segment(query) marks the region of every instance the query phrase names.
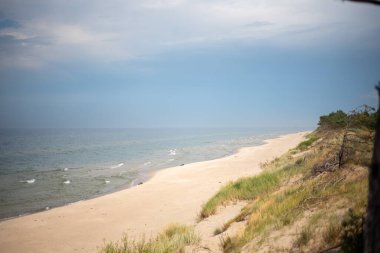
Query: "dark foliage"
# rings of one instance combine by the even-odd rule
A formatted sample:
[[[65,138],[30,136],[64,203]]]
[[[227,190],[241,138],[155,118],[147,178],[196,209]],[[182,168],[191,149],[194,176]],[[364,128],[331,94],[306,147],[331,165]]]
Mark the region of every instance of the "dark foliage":
[[[342,110],[338,110],[338,111],[330,113],[329,115],[324,115],[320,117],[320,120],[318,124],[322,129],[330,129],[343,128],[347,125],[348,119],[348,115],[344,112]]]
[[[363,232],[364,220],[364,216],[360,215],[354,214],[354,212],[350,209],[348,213],[348,217],[344,220],[342,224],[343,228],[341,237],[342,243],[341,248],[343,252],[348,253],[358,253],[364,251],[364,236]]]
[[[366,105],[364,105],[354,110],[349,113],[346,113],[341,110],[336,111],[329,114],[321,116],[318,124],[320,129],[324,130],[329,129],[340,129],[349,127],[350,128],[354,128],[363,127],[374,130],[376,125],[376,121],[378,113],[375,109]]]

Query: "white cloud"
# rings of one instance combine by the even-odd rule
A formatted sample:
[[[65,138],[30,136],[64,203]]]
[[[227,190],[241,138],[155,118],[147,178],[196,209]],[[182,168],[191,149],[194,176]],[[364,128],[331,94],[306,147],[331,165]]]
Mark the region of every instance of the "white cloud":
[[[18,30],[19,29],[11,28],[7,28],[9,29],[4,29],[0,30],[0,37],[7,37],[7,36],[11,37],[16,40],[24,40],[33,38],[33,36],[31,36]]]
[[[146,1],[141,1],[143,7],[147,8],[158,9],[169,9],[177,6],[185,2],[185,0],[144,0]]]
[[[22,44],[14,43],[13,50],[1,53],[2,59],[7,58],[23,59],[36,57],[39,62],[65,61],[69,59],[84,58],[102,61],[124,61],[132,58],[146,56],[166,51],[174,47],[208,46],[218,43],[238,41],[253,43],[257,40],[288,47],[313,46],[326,44],[353,43],[380,31],[380,18],[377,12],[368,6],[354,5],[338,1],[268,0],[212,0],[208,1],[194,0],[178,0],[108,1],[91,1],[86,4],[75,2],[39,0],[30,1],[34,4],[26,8],[23,1],[14,1],[3,3],[3,14],[8,18],[16,20],[22,25],[17,28],[0,30],[0,37],[9,36]]]
[[[69,25],[58,25],[52,29],[52,33],[53,37],[57,40],[58,43],[63,44],[90,44],[93,42],[98,40],[97,36],[88,31],[86,31],[80,27],[79,26]]]

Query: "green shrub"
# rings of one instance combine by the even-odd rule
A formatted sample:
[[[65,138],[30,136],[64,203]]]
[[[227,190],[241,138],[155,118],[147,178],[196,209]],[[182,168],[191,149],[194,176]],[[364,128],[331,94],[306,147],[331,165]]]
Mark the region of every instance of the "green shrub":
[[[329,114],[321,116],[318,124],[321,130],[330,129],[338,129],[346,127],[348,125],[355,128],[362,128],[375,129],[377,117],[378,117],[378,112],[374,108],[364,105],[364,109],[356,109],[349,114],[347,114],[341,110],[336,111]]]
[[[342,128],[346,126],[348,121],[348,115],[344,112],[342,110],[338,110],[338,111],[330,113],[329,115],[324,115],[320,117],[320,120],[318,124],[322,129],[329,128],[327,129],[334,128]]]

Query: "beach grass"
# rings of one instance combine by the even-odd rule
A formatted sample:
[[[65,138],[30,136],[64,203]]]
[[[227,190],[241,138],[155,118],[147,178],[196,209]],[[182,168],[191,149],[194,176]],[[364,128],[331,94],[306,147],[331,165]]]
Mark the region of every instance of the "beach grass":
[[[228,204],[234,201],[237,201],[261,199],[271,193],[279,189],[282,184],[296,174],[305,169],[304,164],[308,162],[305,158],[295,160],[291,158],[289,151],[288,153],[278,158],[274,159],[271,163],[263,165],[265,168],[264,172],[256,176],[243,178],[239,179],[234,182],[230,182],[224,186],[210,199],[203,205],[199,217],[201,219],[207,218],[207,217],[216,213],[218,207],[224,205]]]
[[[307,140],[304,141],[298,144],[299,145],[295,148],[302,151],[305,150],[310,146],[316,141],[320,138],[314,133],[310,133],[307,137],[308,137]]]
[[[193,227],[177,224],[171,224],[164,229],[157,237],[148,239],[148,240],[144,237],[140,238],[140,240],[133,240],[125,236],[118,242],[109,242],[99,249],[98,253],[163,253],[180,252],[184,252],[187,246],[196,245],[200,242],[200,237],[194,231]]]
[[[292,247],[306,250],[312,248],[321,249],[337,245],[341,240],[340,236],[344,214],[353,209],[355,213],[363,213],[366,205],[368,190],[368,169],[362,165],[367,164],[370,157],[368,149],[372,141],[367,132],[363,135],[361,131],[356,132],[356,138],[360,139],[365,147],[354,151],[352,156],[365,159],[347,159],[347,163],[341,168],[318,174],[313,174],[313,168],[338,152],[339,146],[331,143],[340,143],[343,136],[341,132],[337,131],[321,138],[321,133],[312,133],[307,141],[297,147],[297,151],[292,150],[269,163],[265,164],[263,173],[254,177],[240,179],[225,186],[217,193],[203,206],[200,217],[204,218],[215,213],[219,206],[235,201],[243,200],[248,202],[239,215],[224,224],[223,231],[228,230],[229,226],[235,222],[245,221],[245,228],[235,235],[223,238],[220,245],[224,252],[244,252],[257,251],[261,246],[271,243],[267,240],[274,231],[291,230],[297,226],[298,230],[294,232]],[[323,140],[316,145],[310,145],[320,138]],[[302,151],[308,151],[303,153],[297,154]]]
[[[312,233],[310,228],[308,227],[302,230],[298,238],[295,243],[296,246],[299,247],[306,245],[310,240],[312,236]]]
[[[200,215],[200,218],[203,219],[215,213],[218,206],[228,203],[235,200],[249,200],[266,193],[279,185],[281,173],[277,172],[267,172],[257,177],[253,177],[245,178],[240,179],[235,182],[231,182],[226,185],[213,197],[209,201],[203,205]]]

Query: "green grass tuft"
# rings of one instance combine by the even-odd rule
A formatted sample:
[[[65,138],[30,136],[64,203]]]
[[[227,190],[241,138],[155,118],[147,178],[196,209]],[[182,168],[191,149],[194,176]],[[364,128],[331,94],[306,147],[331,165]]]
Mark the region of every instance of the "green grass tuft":
[[[163,253],[180,252],[184,252],[186,246],[195,245],[200,242],[200,238],[194,231],[192,227],[176,224],[172,224],[167,227],[163,232],[159,234],[156,238],[147,240],[143,237],[138,241],[129,239],[126,235],[118,242],[110,242],[100,248],[99,253]]]
[[[316,135],[312,133],[313,134],[309,134],[308,139],[300,143],[296,148],[297,149],[303,151],[305,150],[310,146],[316,141],[319,139]]]
[[[279,186],[281,173],[282,172],[276,171],[272,172],[265,172],[258,176],[240,179],[235,182],[231,182],[225,186],[205,204],[203,206],[200,214],[200,218],[203,219],[211,215],[215,214],[217,207],[227,203],[231,201],[238,200],[251,200],[259,196],[264,195],[275,188]]]

